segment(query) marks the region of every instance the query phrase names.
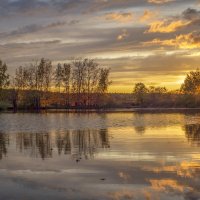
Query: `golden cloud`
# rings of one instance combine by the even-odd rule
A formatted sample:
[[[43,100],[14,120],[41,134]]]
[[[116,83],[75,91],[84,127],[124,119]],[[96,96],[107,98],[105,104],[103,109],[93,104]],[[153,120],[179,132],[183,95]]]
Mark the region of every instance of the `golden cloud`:
[[[177,38],[173,39],[165,40],[155,39],[151,41],[147,42],[144,42],[143,45],[151,46],[152,45],[170,46],[173,46],[182,49],[193,49],[200,48],[200,34],[198,33],[191,33],[187,34],[182,34],[175,37]]]
[[[132,21],[133,19],[133,14],[131,13],[118,13],[114,12],[116,13],[110,13],[105,15],[105,19],[108,20],[114,21],[122,23],[127,23]]]
[[[148,33],[158,33],[156,32],[163,33],[167,33],[174,32],[178,29],[188,25],[189,24],[191,23],[188,21],[179,20],[175,21],[170,21],[172,22],[166,21],[156,21],[151,23],[150,26],[149,30],[145,32]]]
[[[162,4],[174,1],[176,0],[148,0],[149,3]]]
[[[148,11],[150,10],[145,10],[143,14],[140,18],[140,21],[143,22],[150,20],[156,16],[158,14],[156,12]]]

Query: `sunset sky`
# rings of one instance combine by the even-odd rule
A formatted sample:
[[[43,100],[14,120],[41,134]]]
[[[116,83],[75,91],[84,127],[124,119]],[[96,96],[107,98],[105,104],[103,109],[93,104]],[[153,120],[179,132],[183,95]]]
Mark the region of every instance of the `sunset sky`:
[[[148,85],[161,86],[165,86],[170,89],[174,89],[179,88],[187,72],[200,67],[200,0],[0,0],[0,58],[8,64],[10,73],[13,74],[16,67],[44,57],[52,60],[54,64],[60,62],[68,62],[73,56],[95,58],[100,64],[111,68],[111,78],[113,83],[109,91],[116,92],[132,92],[134,83],[139,82],[143,82]]]

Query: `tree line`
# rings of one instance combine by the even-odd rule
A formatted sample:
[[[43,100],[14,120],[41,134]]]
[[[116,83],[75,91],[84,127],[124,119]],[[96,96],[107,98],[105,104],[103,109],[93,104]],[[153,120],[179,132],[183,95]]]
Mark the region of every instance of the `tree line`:
[[[200,106],[200,70],[198,69],[187,74],[184,82],[178,90],[174,91],[169,91],[164,87],[147,86],[143,83],[137,83],[134,85],[133,94],[107,94],[108,88],[112,82],[110,80],[110,69],[106,67],[102,67],[98,63],[91,59],[84,59],[78,58],[68,63],[58,63],[55,67],[50,60],[42,58],[40,61],[32,63],[25,66],[19,66],[12,77],[8,73],[8,68],[6,64],[0,60],[0,110],[11,106],[15,112],[19,109],[27,110],[28,109],[39,110],[42,108],[48,108],[51,106],[54,108],[84,108],[82,109],[109,107],[107,108],[141,107],[196,107]]]
[[[63,99],[62,103],[60,102],[56,102],[60,105],[62,104],[66,108],[72,105],[77,108],[87,108],[99,106],[104,101],[105,95],[111,82],[109,79],[110,69],[105,67],[101,67],[98,63],[91,59],[75,59],[69,63],[58,63],[55,68],[50,60],[42,58],[39,62],[31,63],[25,66],[21,66],[16,69],[14,76],[10,76],[7,71],[8,68],[6,64],[0,61],[0,101],[3,102],[6,100],[12,103],[12,106],[15,111],[19,108],[40,110],[43,107],[47,106],[49,98],[54,98]],[[52,93],[54,93],[54,97],[52,97]]]
[[[148,87],[143,83],[136,83],[134,86],[133,92],[134,98],[133,104],[136,106],[145,107],[196,107],[200,106],[200,71],[198,68],[197,70],[189,72],[186,76],[184,81],[181,85],[180,89],[179,89],[175,91],[169,91],[164,87],[156,87],[152,86]]]

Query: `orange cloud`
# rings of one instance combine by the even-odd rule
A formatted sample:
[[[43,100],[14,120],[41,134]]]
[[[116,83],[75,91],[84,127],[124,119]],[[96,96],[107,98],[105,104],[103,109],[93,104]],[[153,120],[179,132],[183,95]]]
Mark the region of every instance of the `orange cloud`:
[[[200,48],[200,34],[193,33],[183,35],[183,34],[176,36],[176,38],[174,39],[165,40],[155,39],[151,41],[147,42],[144,42],[143,45],[151,46],[152,45],[170,46],[173,46],[182,49],[193,49]]]
[[[131,13],[108,13],[110,14],[106,14],[105,19],[108,20],[114,21],[122,23],[127,23],[132,21],[133,19],[133,14]]]
[[[148,33],[158,33],[156,32],[163,33],[167,33],[174,32],[178,29],[183,27],[189,24],[191,22],[187,21],[178,20],[176,21],[171,21],[173,22],[165,21],[156,21],[151,23],[150,26],[149,30],[145,32]]]
[[[149,3],[160,4],[162,4],[174,1],[176,0],[148,0]]]
[[[140,18],[140,21],[143,22],[150,20],[156,16],[158,14],[156,12],[148,11],[150,10],[145,10],[143,14]]]

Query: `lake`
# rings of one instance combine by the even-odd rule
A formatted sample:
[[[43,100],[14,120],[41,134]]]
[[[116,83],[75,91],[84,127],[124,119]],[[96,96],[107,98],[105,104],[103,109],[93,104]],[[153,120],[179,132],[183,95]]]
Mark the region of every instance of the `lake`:
[[[128,200],[132,199],[137,200],[196,200],[200,199],[200,113],[161,113],[120,112],[116,113],[68,113],[24,114],[10,114],[8,113],[0,114],[0,199],[5,200],[71,200],[75,199],[86,200]]]

